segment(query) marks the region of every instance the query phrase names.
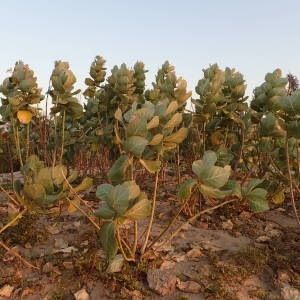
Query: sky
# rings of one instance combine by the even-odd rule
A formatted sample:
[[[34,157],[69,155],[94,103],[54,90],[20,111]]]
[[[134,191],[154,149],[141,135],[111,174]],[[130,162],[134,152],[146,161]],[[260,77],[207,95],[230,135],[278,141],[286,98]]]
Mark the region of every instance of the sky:
[[[16,61],[21,59],[33,69],[38,79],[39,86],[46,92],[55,60],[68,61],[78,81],[76,87],[84,88],[84,80],[88,75],[90,65],[96,55],[102,55],[107,61],[108,74],[113,66],[125,63],[131,68],[136,61],[144,61],[147,70],[147,82],[149,88],[159,67],[167,60],[176,67],[176,74],[187,80],[189,89],[193,90],[203,75],[202,69],[217,62],[221,68],[230,67],[244,74],[248,87],[246,92],[251,98],[253,89],[263,82],[265,74],[278,68],[282,69],[284,75],[290,72],[300,78],[300,0],[276,0],[184,0],[150,0],[116,0],[112,1],[90,0],[81,1],[73,0],[30,0],[24,1],[12,0],[1,2],[0,33],[1,40],[0,81],[8,76],[7,70],[13,67]]]

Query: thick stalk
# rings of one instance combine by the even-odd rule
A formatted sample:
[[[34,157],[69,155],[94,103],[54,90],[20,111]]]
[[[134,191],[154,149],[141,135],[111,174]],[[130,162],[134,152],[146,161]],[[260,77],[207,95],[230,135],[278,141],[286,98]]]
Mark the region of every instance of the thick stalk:
[[[150,218],[147,229],[145,239],[143,246],[141,250],[141,254],[144,254],[145,250],[147,246],[151,230],[154,218],[154,214],[156,206],[156,201],[158,185],[159,175],[159,169],[156,173],[154,191],[153,196],[151,213]]]
[[[28,159],[30,147],[30,124],[29,122],[26,126],[26,160]]]
[[[290,194],[292,205],[295,215],[297,221],[300,227],[300,220],[297,212],[297,208],[296,206],[294,193],[293,186],[292,176],[290,166],[289,151],[288,140],[288,136],[286,135],[285,145],[286,155],[286,159],[288,171],[289,186],[290,190]]]
[[[17,126],[15,123],[15,122],[12,118],[12,121],[13,133],[16,146],[18,155],[19,157],[19,161],[22,168],[23,164],[21,153],[20,146],[19,134]]]
[[[65,109],[63,113],[62,126],[62,141],[61,148],[60,163],[62,164],[64,149],[65,132],[65,124],[66,112]]]

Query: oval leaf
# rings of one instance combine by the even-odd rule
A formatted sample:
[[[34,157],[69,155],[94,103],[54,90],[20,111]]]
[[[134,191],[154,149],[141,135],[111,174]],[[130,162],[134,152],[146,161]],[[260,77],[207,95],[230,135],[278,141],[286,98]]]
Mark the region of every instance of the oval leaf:
[[[183,183],[181,185],[178,192],[178,197],[183,200],[186,199],[187,199],[191,196],[193,188],[198,183],[197,180],[193,179],[189,178],[191,179],[189,179]]]

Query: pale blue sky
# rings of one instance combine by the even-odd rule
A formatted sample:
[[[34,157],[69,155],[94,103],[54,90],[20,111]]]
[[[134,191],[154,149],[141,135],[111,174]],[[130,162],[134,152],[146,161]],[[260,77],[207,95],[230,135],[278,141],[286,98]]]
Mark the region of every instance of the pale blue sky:
[[[199,79],[203,76],[202,69],[216,62],[222,67],[234,67],[244,75],[248,85],[247,95],[252,95],[252,89],[263,82],[264,74],[280,67],[286,75],[289,71],[300,77],[300,1],[296,0],[277,1],[273,0],[206,0],[167,1],[159,0],[143,1],[117,0],[111,1],[31,0],[23,1],[12,0],[1,2],[0,32],[1,40],[0,81],[7,77],[6,70],[14,65],[15,61],[21,59],[35,71],[40,85],[46,90],[54,62],[59,59],[69,61],[72,69],[78,80],[77,87],[82,88],[84,79],[88,74],[90,63],[97,54],[106,58],[108,70],[124,62],[130,67],[138,60],[143,61],[148,69],[148,83],[151,83],[157,70],[165,60],[169,60],[176,68],[177,75],[182,77],[188,81],[189,88],[193,90]]]

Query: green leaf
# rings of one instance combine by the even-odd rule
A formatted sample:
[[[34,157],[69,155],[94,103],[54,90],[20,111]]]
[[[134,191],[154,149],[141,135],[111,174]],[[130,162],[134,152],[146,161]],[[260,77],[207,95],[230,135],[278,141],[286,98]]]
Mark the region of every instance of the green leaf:
[[[212,167],[207,167],[203,168],[198,177],[199,177],[200,181],[204,184],[214,188],[219,188],[225,185],[228,181],[229,177],[231,173],[231,167],[229,166],[225,166],[224,168],[216,166],[210,166]]]
[[[140,157],[145,149],[146,145],[148,144],[148,140],[142,137],[138,136],[130,136],[124,143],[124,148],[128,151],[132,152],[135,156]]]
[[[23,191],[24,195],[26,200],[32,201],[39,205],[45,205],[46,192],[44,187],[42,184],[36,183],[32,183],[34,184],[25,184]]]
[[[114,218],[115,214],[115,212],[106,204],[108,203],[103,203],[99,209],[94,212],[94,215],[99,218],[107,219],[111,219]]]
[[[217,161],[217,154],[213,151],[209,150],[204,153],[204,155],[202,159],[206,166],[214,166]]]
[[[261,188],[256,188],[243,195],[249,204],[252,210],[257,213],[262,212],[269,210],[269,207],[268,202],[266,199],[267,192],[265,189]]]
[[[196,160],[198,161],[194,161],[192,165],[192,170],[196,176],[197,175],[199,177],[205,167],[205,162],[204,164],[203,160]]]
[[[284,191],[282,190],[280,190],[276,191],[273,195],[272,193],[271,200],[274,204],[279,205],[283,203],[285,199]]]
[[[113,259],[116,255],[118,251],[118,246],[117,241],[115,236],[116,232],[116,226],[114,222],[104,222],[100,230],[100,239],[102,246],[106,253],[107,259],[109,260]]]
[[[59,185],[63,183],[67,177],[67,167],[63,165],[56,165],[52,170],[52,176],[54,183],[54,184]]]
[[[96,197],[102,200],[107,201],[107,197],[109,192],[110,192],[111,189],[113,189],[113,185],[109,184],[102,184],[98,186],[96,190]]]
[[[183,183],[181,185],[178,192],[178,197],[183,200],[186,199],[187,199],[191,196],[193,188],[198,183],[197,180],[193,179],[189,178],[191,179],[189,179]]]
[[[294,93],[294,94],[287,96],[282,97],[279,101],[279,105],[282,110],[283,110],[291,116],[295,116],[300,115],[300,93]]]
[[[144,160],[140,159],[140,162],[145,169],[147,169],[147,171],[153,174],[157,172],[159,169],[161,165],[161,161],[157,160],[156,161],[150,160]]]
[[[260,125],[261,135],[264,136],[285,136],[285,131],[280,124],[279,120],[275,117],[273,113],[270,112],[263,117],[261,118]]]
[[[201,184],[199,188],[200,191],[203,195],[217,199],[222,199],[226,197],[227,196],[231,195],[232,190],[220,190],[217,188],[213,188],[213,187]]]
[[[129,167],[131,162],[128,156],[124,155],[121,155],[115,162],[108,173],[108,178],[111,182],[116,183],[120,183],[125,179],[126,175],[126,171],[128,167]]]
[[[289,136],[292,137],[297,138],[295,139],[300,139],[300,120],[294,120],[296,121],[292,121],[287,124],[287,131]]]
[[[91,186],[92,188],[93,183],[93,179],[89,177],[87,177],[82,180],[82,181],[78,186],[74,187],[72,191],[70,192],[76,193],[80,191],[83,191],[89,189]]]
[[[228,180],[228,181],[222,188],[222,190],[231,190],[231,195],[234,196],[235,196],[240,199],[242,198],[241,186],[239,182],[235,180]]]
[[[144,219],[150,215],[151,207],[151,203],[147,198],[143,198],[136,203],[123,214],[126,217],[130,219],[136,220],[140,220]]]
[[[147,126],[147,120],[146,118],[142,118],[140,117],[135,114],[131,116],[130,122],[127,126],[125,132],[126,130],[126,132],[127,137],[138,136],[146,138],[144,137],[146,137],[148,133]]]
[[[140,192],[140,187],[134,182],[136,181],[126,181],[120,186],[127,188],[128,190],[128,197],[130,200],[135,199],[140,195],[141,191]]]
[[[169,143],[174,143],[178,144],[182,143],[187,136],[188,132],[188,129],[183,127],[184,128],[181,128],[176,132],[172,134],[169,136],[165,137],[163,141]]]
[[[132,204],[133,200],[139,196],[140,194],[140,189],[138,185],[134,182],[132,181],[127,181],[120,185],[118,185],[114,187],[108,192],[107,199],[106,201],[108,205],[120,215],[122,215]]]

